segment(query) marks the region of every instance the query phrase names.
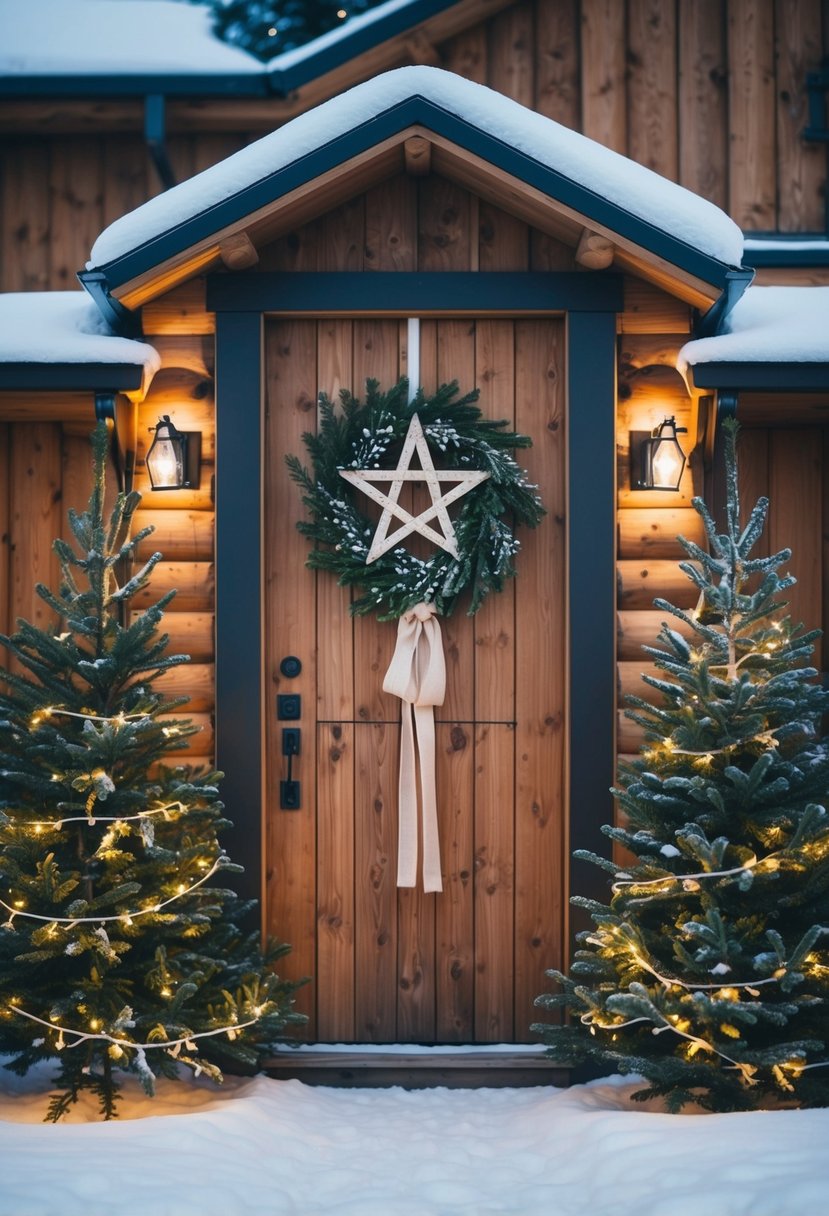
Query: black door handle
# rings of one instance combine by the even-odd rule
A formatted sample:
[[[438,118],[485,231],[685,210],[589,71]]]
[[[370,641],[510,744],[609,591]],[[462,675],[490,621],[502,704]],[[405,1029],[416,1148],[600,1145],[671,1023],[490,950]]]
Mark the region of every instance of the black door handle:
[[[287,810],[295,810],[300,809],[301,794],[299,781],[293,778],[293,758],[300,754],[301,733],[299,728],[282,728],[282,754],[288,758],[287,778],[280,782],[280,809]]]

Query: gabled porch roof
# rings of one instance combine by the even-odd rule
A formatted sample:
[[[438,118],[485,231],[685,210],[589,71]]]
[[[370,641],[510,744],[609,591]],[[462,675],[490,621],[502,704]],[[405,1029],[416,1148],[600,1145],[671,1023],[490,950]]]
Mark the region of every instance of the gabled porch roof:
[[[439,69],[418,67],[390,72],[322,105],[115,222],[97,239],[81,281],[113,320],[198,273],[221,264],[234,268],[255,263],[257,247],[397,173],[433,171],[454,181],[575,247],[586,232],[604,239],[615,266],[640,274],[706,312],[719,299],[729,308],[753,273],[741,268],[742,232],[720,209],[636,163],[488,89]]]

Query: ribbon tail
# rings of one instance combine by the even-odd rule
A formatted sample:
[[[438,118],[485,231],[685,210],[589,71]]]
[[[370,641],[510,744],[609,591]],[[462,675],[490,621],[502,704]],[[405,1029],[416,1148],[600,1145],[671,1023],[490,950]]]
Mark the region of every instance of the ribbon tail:
[[[412,720],[413,707],[409,702],[402,701],[398,801],[398,869],[397,886],[402,887],[416,887],[418,854],[417,813],[417,800],[414,735]]]
[[[428,892],[442,892],[442,885],[436,787],[436,757],[434,711],[432,706],[415,706],[414,710],[420,769],[423,852],[423,891]]]

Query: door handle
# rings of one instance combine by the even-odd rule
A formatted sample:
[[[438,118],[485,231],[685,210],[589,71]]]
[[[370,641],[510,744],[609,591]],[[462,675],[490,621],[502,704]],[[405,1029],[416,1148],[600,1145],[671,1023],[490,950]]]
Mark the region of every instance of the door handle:
[[[301,797],[300,782],[293,778],[293,757],[300,755],[301,733],[299,728],[282,728],[282,755],[287,757],[288,762],[286,779],[280,781],[280,810],[300,810]]]

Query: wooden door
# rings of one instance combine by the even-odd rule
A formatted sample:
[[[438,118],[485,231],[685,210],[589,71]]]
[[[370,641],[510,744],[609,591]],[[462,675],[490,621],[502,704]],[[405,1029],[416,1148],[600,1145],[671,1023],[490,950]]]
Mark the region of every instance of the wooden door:
[[[303,506],[283,464],[285,453],[305,454],[300,435],[316,426],[316,396],[348,386],[360,395],[367,376],[389,385],[406,372],[406,322],[394,319],[272,320],[266,327],[265,519],[266,787],[266,921],[269,931],[293,945],[281,972],[311,978],[297,1002],[309,1018],[305,1038],[318,1041],[459,1043],[528,1040],[535,996],[546,989],[545,969],[562,964],[566,906],[565,747],[566,742],[565,425],[566,427],[563,320],[424,320],[421,324],[421,381],[427,391],[456,378],[464,391],[477,384],[483,411],[532,436],[534,447],[520,455],[549,512],[537,531],[523,531],[517,578],[470,619],[461,608],[442,625],[447,664],[447,702],[437,711],[438,793],[444,892],[431,894],[396,887],[399,701],[383,693],[381,684],[395,644],[396,625],[348,616],[349,591],[304,566],[307,542],[294,528]],[[300,810],[279,810],[279,781],[286,774],[275,702],[279,691],[301,695],[302,752],[293,770],[301,783]],[[283,657],[299,657],[302,673],[289,679],[279,671]]]

